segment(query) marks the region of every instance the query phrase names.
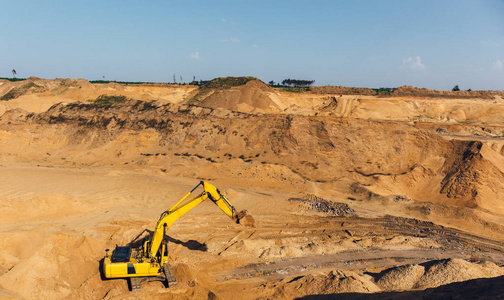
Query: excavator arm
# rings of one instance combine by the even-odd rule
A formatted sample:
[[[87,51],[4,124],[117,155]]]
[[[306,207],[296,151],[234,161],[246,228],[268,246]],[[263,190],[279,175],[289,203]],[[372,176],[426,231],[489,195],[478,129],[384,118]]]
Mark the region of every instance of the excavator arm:
[[[155,257],[160,247],[166,231],[172,224],[182,216],[200,204],[207,199],[209,199],[214,203],[227,215],[237,222],[238,222],[238,217],[235,209],[225,197],[220,192],[216,187],[206,182],[202,181],[188,193],[178,202],[168,210],[162,213],[154,231],[150,245],[146,247],[150,249],[144,249],[147,254],[148,252],[148,257]],[[186,202],[184,202],[199,186],[203,186],[204,190],[200,195]]]

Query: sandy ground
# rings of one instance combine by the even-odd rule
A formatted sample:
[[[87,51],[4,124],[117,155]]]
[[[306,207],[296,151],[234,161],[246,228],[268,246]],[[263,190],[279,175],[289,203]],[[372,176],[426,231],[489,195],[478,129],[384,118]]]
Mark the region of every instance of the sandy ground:
[[[256,229],[235,224],[210,203],[205,203],[195,209],[170,228],[170,256],[179,284],[178,288],[166,290],[162,284],[154,282],[145,284],[140,291],[129,292],[126,280],[100,280],[99,263],[106,248],[127,244],[144,230],[153,228],[160,213],[198,182],[194,180],[142,172],[100,168],[53,168],[11,164],[0,167],[0,200],[7,217],[2,219],[1,232],[3,240],[0,283],[3,288],[3,295],[14,298],[85,298],[162,297],[189,298],[211,293],[224,298],[231,298],[238,292],[248,299],[276,296],[283,298],[291,298],[322,290],[295,290],[279,293],[279,288],[271,287],[261,290],[260,286],[268,282],[277,282],[278,287],[295,278],[310,276],[327,277],[332,270],[355,272],[355,275],[343,274],[344,279],[351,276],[365,280],[358,285],[375,285],[374,291],[382,291],[362,270],[373,270],[378,274],[390,268],[402,265],[413,265],[456,258],[474,261],[492,261],[499,265],[504,264],[504,247],[501,242],[478,237],[460,231],[413,219],[402,219],[389,216],[361,218],[354,215],[332,216],[312,210],[301,204],[290,201],[273,190],[253,190],[221,186],[237,208],[250,210],[256,221]],[[504,275],[504,269],[492,264],[477,270],[479,275]],[[367,209],[366,214],[382,215],[376,207],[374,212]],[[441,284],[435,280],[424,287],[434,287]],[[463,268],[477,268],[479,264],[473,263]]]
[[[284,93],[255,82],[225,91],[205,91],[207,97],[194,101],[195,87],[95,86],[80,80],[33,81],[38,85],[16,99],[0,102],[0,204],[4,213],[0,221],[0,299],[116,299],[137,298],[170,299],[266,299],[319,299],[341,297],[348,299],[412,299],[458,297],[503,298],[504,254],[504,206],[502,197],[504,177],[503,104],[500,99],[433,99],[399,98],[383,99],[370,96]],[[234,223],[211,203],[203,203],[175,223],[169,230],[169,258],[179,285],[167,289],[159,282],[144,283],[141,290],[129,292],[127,280],[104,280],[98,270],[106,249],[130,243],[146,230],[152,230],[160,215],[201,180],[208,180],[222,190],[238,210],[246,209],[255,217],[255,229]],[[131,102],[111,107],[96,107],[81,101],[104,94],[104,88],[111,94],[156,102]],[[4,82],[2,93],[9,91]],[[58,102],[70,103],[51,107]]]

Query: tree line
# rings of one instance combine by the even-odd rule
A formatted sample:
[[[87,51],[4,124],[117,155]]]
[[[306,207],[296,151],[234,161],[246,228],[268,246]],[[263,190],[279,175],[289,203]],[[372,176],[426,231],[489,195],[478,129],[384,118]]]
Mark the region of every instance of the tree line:
[[[282,82],[276,83],[273,80],[268,82],[269,85],[275,87],[293,87],[298,88],[302,87],[306,88],[313,84],[316,80],[306,80],[288,79],[284,79]]]
[[[298,87],[308,87],[314,83],[316,81],[314,80],[307,80],[289,79],[285,79],[280,83],[285,86]]]

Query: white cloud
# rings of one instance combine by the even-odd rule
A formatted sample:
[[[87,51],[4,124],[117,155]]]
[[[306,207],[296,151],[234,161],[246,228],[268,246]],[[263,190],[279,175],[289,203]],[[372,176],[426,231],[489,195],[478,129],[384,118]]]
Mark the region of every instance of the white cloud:
[[[231,36],[230,41],[236,43],[240,42],[240,39],[239,39],[232,37]]]
[[[504,65],[502,61],[500,60],[498,60],[492,63],[492,67],[494,70],[498,70],[499,71],[504,69]]]
[[[227,20],[226,18],[222,18],[221,20],[224,24],[225,22],[226,24]]]
[[[191,59],[199,60],[201,58],[199,52],[194,52],[196,53],[190,53],[190,55],[189,55]]]
[[[400,69],[419,70],[425,70],[426,68],[424,64],[422,63],[421,58],[422,57],[417,56],[415,57],[408,57],[407,59],[403,59],[403,63],[399,66]]]
[[[254,48],[258,48],[259,46],[256,44],[252,44],[253,49]]]

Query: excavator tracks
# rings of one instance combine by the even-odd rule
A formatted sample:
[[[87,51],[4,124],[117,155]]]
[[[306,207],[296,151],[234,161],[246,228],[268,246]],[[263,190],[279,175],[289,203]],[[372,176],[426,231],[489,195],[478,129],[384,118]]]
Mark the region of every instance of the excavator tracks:
[[[166,262],[163,266],[163,268],[164,276],[150,277],[133,277],[129,278],[130,288],[131,291],[140,290],[141,288],[141,284],[146,282],[155,281],[159,281],[164,282],[167,288],[174,288],[177,286],[177,282],[173,272],[173,270],[170,264]]]
[[[142,279],[144,278],[138,277],[132,277],[134,278],[130,278],[130,287],[131,291],[140,290],[141,288],[141,284],[143,280]]]
[[[163,266],[163,269],[165,274],[167,287],[176,287],[177,285],[176,279],[174,275],[173,270],[170,264],[169,263],[165,263]]]

